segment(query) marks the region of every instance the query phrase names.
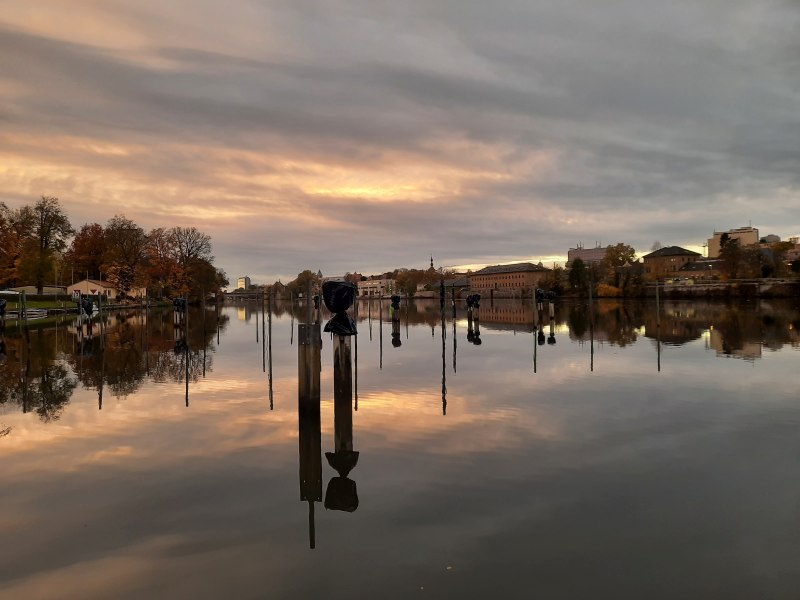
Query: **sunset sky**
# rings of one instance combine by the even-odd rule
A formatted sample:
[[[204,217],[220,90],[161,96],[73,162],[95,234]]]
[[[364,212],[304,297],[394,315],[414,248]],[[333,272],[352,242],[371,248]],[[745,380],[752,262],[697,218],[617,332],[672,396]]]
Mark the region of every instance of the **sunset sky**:
[[[195,226],[212,236],[217,263],[232,279],[247,274],[257,283],[291,279],[303,268],[321,269],[325,275],[427,266],[430,254],[441,267],[529,260],[563,260],[570,246],[626,242],[646,254],[655,241],[698,249],[713,231],[749,225],[785,238],[800,233],[800,5],[794,0],[684,0],[446,1],[404,2],[326,0],[230,1],[0,0],[0,200],[15,208],[46,195],[58,196],[75,226],[123,214],[145,227]]]

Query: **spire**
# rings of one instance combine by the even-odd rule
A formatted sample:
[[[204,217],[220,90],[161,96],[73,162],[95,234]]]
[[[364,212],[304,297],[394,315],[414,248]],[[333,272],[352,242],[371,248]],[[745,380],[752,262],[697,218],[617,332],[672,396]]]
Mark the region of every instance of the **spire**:
[[[433,269],[434,267],[433,261],[433,257],[431,254],[430,261],[430,268]]]

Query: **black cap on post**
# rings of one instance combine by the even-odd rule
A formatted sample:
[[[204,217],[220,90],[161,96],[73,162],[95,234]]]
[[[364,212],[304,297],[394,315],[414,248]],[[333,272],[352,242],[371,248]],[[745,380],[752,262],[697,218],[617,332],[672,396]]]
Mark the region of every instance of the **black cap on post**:
[[[344,281],[326,281],[322,287],[323,299],[326,307],[335,315],[325,324],[324,331],[343,336],[357,335],[356,324],[346,311],[352,306],[355,296],[356,290],[356,286],[352,283]]]

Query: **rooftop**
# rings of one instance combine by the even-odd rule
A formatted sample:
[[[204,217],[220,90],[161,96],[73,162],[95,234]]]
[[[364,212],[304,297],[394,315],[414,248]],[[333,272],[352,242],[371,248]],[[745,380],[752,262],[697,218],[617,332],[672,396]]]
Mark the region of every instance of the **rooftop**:
[[[700,253],[676,246],[668,246],[670,247],[665,247],[645,255],[643,258],[653,258],[669,256],[701,256]]]
[[[501,265],[489,266],[479,270],[471,275],[485,275],[524,272],[546,272],[551,270],[548,268],[530,263],[524,262],[505,265]]]

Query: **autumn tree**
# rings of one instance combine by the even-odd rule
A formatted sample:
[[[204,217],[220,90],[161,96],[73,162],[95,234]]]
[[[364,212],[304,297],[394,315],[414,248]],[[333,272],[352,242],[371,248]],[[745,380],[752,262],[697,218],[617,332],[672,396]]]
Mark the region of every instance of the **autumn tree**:
[[[100,278],[106,249],[106,241],[103,227],[97,223],[83,225],[73,239],[71,244],[65,255],[65,262],[67,266],[72,268],[79,276],[85,276],[89,278]]]
[[[115,215],[107,224],[105,228],[105,235],[106,251],[104,257],[104,268],[109,282],[123,292],[127,293],[137,284],[144,283],[143,263],[148,240],[143,229],[131,220],[121,215]]]
[[[163,228],[155,228],[148,233],[144,264],[146,268],[149,285],[153,288],[154,295],[162,296],[170,291],[168,287],[175,279],[175,273],[177,269],[175,258],[172,251],[171,238],[168,231]]]
[[[19,225],[28,231],[24,242],[19,263],[19,274],[21,279],[33,282],[37,289],[37,293],[42,293],[46,277],[52,273],[57,255],[65,249],[67,241],[74,231],[57,198],[44,196],[32,206],[24,206],[18,213]]]
[[[307,269],[298,274],[298,275],[294,280],[287,284],[287,289],[291,291],[293,294],[297,295],[301,293],[305,294],[307,289],[308,284],[310,284],[313,291],[320,284],[319,277],[312,271]]]
[[[25,238],[25,231],[21,228],[17,218],[18,212],[8,208],[4,203],[0,202],[0,287],[5,287],[13,285],[17,282],[18,272],[18,266],[22,253],[22,249]]]
[[[400,269],[396,271],[394,278],[395,278],[396,289],[409,296],[413,296],[416,292],[418,285],[426,281],[426,274],[424,271],[416,269]]]
[[[600,264],[600,270],[602,275],[607,282],[617,284],[616,277],[616,269],[627,264],[631,264],[635,262],[635,250],[632,246],[622,243],[607,247],[604,257]]]
[[[201,232],[194,227],[173,227],[167,233],[171,256],[174,261],[175,270],[173,274],[172,281],[176,292],[180,294],[192,294],[196,296],[201,289],[192,282],[199,269],[205,268],[203,263],[212,263],[214,258],[211,253],[212,248],[210,236]]]

